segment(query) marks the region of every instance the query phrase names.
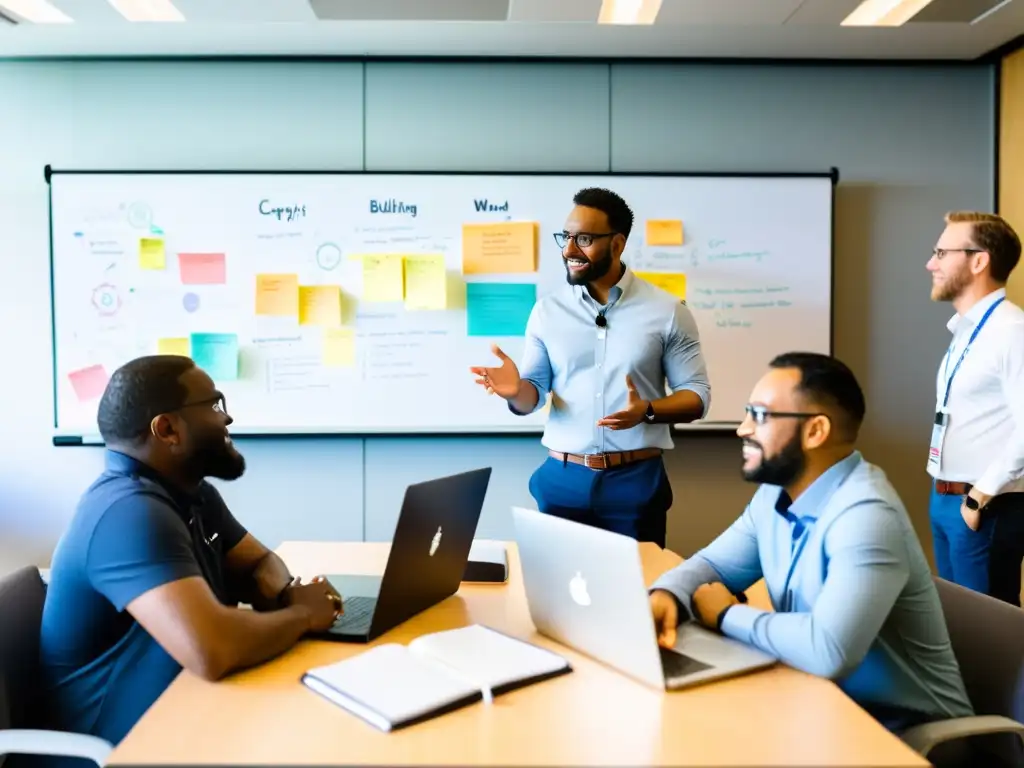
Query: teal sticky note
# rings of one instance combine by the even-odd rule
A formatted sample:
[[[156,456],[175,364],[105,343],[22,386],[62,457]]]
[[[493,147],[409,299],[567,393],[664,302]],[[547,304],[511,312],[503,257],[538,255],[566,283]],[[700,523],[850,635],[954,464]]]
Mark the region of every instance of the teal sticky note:
[[[524,336],[528,319],[536,300],[536,283],[484,283],[466,283],[466,295],[468,336]]]
[[[191,356],[196,365],[203,369],[214,381],[234,380],[238,378],[239,361],[239,350],[237,334],[207,333],[193,333],[190,340]]]

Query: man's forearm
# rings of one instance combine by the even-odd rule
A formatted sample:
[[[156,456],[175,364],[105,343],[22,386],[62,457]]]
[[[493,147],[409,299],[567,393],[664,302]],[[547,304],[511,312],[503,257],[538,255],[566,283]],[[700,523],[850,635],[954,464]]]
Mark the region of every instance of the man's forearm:
[[[521,414],[528,414],[533,412],[539,401],[539,393],[536,387],[530,382],[524,379],[520,381],[519,390],[515,397],[508,401],[510,405],[513,409]]]
[[[309,630],[310,614],[308,609],[300,606],[292,606],[280,610],[261,613],[242,608],[225,608],[216,635],[216,648],[203,656],[209,661],[203,675],[211,679],[218,679],[232,672],[257,665],[279,655],[293,646]]]
[[[701,418],[704,412],[704,403],[700,396],[692,390],[680,390],[666,397],[652,401],[656,423],[685,423]]]
[[[252,607],[259,611],[274,610],[283,606],[280,601],[282,593],[294,580],[284,561],[276,554],[270,551],[260,562],[254,570],[251,577],[252,591]]]
[[[674,595],[679,602],[684,606],[689,615],[693,614],[691,597],[694,591],[703,584],[711,582],[720,581],[719,575],[709,563],[698,555],[695,556],[663,574],[651,585],[650,590],[660,589]]]

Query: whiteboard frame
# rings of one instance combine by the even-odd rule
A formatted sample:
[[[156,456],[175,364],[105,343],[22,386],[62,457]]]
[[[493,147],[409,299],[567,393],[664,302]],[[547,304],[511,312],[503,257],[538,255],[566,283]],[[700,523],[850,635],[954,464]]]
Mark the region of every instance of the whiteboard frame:
[[[597,170],[541,171],[479,170],[378,170],[358,169],[336,170],[314,169],[285,170],[281,169],[218,169],[211,170],[179,169],[56,169],[49,164],[43,167],[48,190],[47,197],[50,298],[52,403],[52,442],[54,446],[104,445],[99,432],[82,434],[80,430],[60,430],[58,381],[52,186],[51,180],[54,175],[139,175],[162,176],[197,175],[215,176],[220,175],[253,176],[265,175],[296,176],[432,176],[468,177],[478,176],[543,177],[642,178],[721,178],[752,179],[797,178],[828,178],[832,181],[830,208],[828,354],[835,355],[835,288],[836,192],[840,177],[838,168],[834,166],[825,171],[650,171],[640,172]],[[326,439],[343,437],[352,439],[428,437],[441,438],[518,438],[543,435],[543,427],[525,426],[521,429],[503,429],[496,431],[456,431],[418,428],[412,429],[350,430],[330,431],[295,428],[278,430],[263,428],[257,432],[248,432],[243,428],[232,435],[241,439]],[[699,422],[670,425],[674,434],[718,434],[735,431],[741,422]]]

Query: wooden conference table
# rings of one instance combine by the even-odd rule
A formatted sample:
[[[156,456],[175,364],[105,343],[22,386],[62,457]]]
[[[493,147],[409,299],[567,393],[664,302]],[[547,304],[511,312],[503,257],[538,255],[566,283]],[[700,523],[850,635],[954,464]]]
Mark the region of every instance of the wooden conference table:
[[[306,640],[276,660],[213,684],[184,671],[111,754],[108,765],[473,765],[773,765],[926,766],[930,764],[878,724],[831,683],[782,666],[680,692],[658,692],[536,634],[528,614],[515,544],[508,544],[510,578],[506,585],[463,585],[457,594],[374,641],[406,643],[421,634],[480,622],[559,652],[573,663],[574,673],[500,696],[490,706],[481,703],[390,734],[383,733],[306,689],[298,680],[305,670],[364,651],[363,645]],[[293,573],[307,579],[319,573],[381,574],[390,544],[287,542],[277,550]],[[647,583],[682,559],[649,543],[640,545]],[[767,598],[763,593],[752,598],[754,604]]]

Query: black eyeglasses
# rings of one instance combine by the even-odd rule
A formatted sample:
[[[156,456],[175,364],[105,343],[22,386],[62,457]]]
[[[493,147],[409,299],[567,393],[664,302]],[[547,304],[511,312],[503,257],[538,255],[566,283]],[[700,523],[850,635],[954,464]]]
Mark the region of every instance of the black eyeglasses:
[[[582,232],[573,234],[564,231],[559,233],[554,233],[554,238],[559,247],[564,249],[570,240],[574,240],[576,244],[579,248],[586,248],[593,244],[595,240],[615,236],[618,232],[598,233],[592,233]]]
[[[810,418],[821,416],[828,418],[826,414],[821,413],[772,411],[763,406],[751,405],[749,404],[745,406],[745,413],[752,418],[757,425],[763,425],[771,418]]]
[[[950,253],[958,252],[968,254],[975,254],[985,252],[984,249],[968,248],[949,249],[941,248],[934,248],[932,251],[932,256],[940,260]]]
[[[211,406],[214,411],[222,414],[227,415],[226,403],[226,399],[223,394],[219,394],[214,397],[194,402],[184,404],[177,410],[193,407]]]

